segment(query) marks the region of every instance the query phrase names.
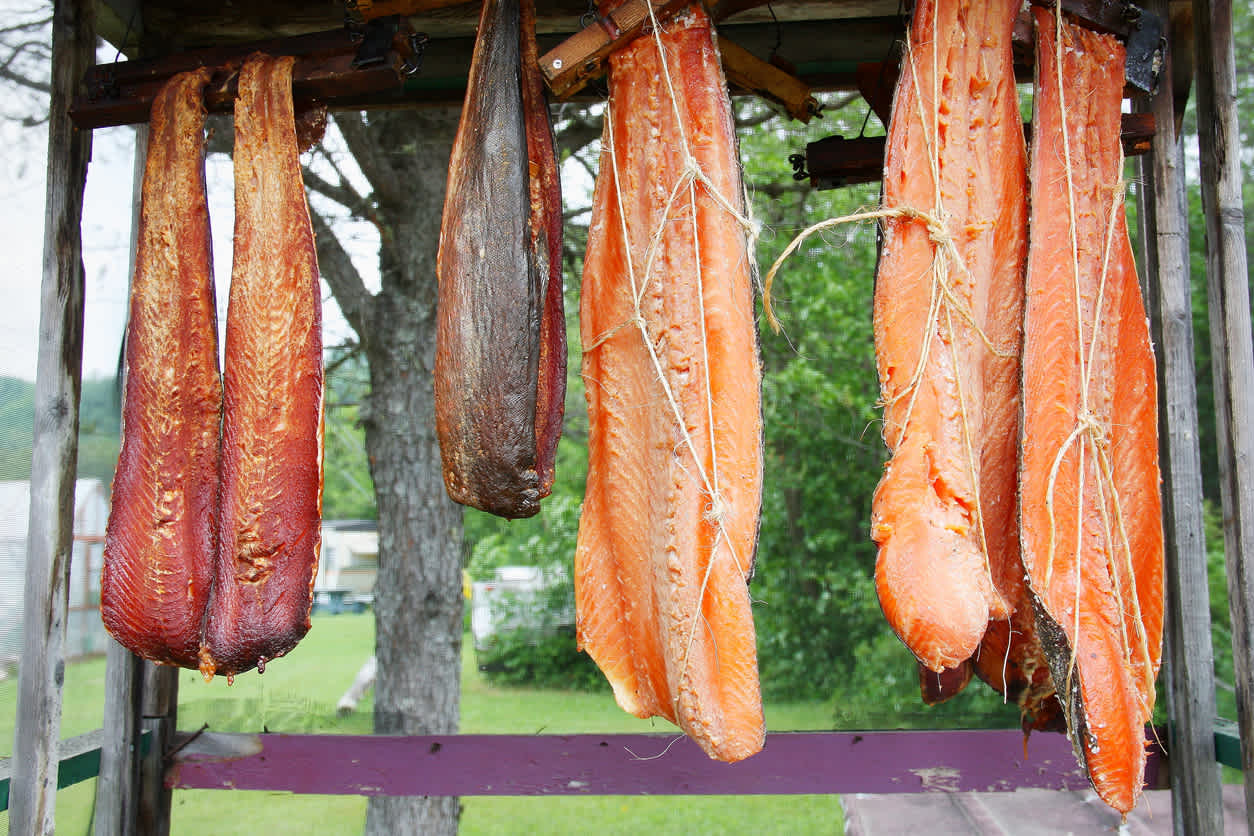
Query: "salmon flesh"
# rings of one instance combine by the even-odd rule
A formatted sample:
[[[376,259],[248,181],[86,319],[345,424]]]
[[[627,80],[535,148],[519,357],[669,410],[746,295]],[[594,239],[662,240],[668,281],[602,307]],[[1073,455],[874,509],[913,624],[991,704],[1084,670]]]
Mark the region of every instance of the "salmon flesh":
[[[437,261],[439,288],[435,368],[436,423],[447,491],[453,500],[508,518],[533,516],[552,486],[554,457],[565,403],[565,325],[561,292],[561,200],[555,150],[534,47],[534,9],[527,0],[528,26],[523,26],[519,0],[486,0],[483,5],[461,118],[451,154]]]
[[[958,668],[978,653],[990,621],[1010,619],[1016,603],[1002,590],[1002,578],[1021,572],[1016,522],[1016,479],[1023,272],[1027,237],[1025,147],[1014,82],[1011,40],[1018,0],[925,0],[916,4],[907,52],[894,98],[883,184],[886,219],[874,298],[874,334],[884,413],[883,435],[891,456],[872,500],[872,535],[879,548],[875,578],[880,602],[889,623],[923,666],[935,672]]]
[[[1037,69],[1031,169],[1032,206],[1023,369],[1024,403],[1021,485],[1023,559],[1036,603],[1037,620],[1074,746],[1100,797],[1126,814],[1140,795],[1146,759],[1146,733],[1155,701],[1154,682],[1160,665],[1163,618],[1163,537],[1159,480],[1155,364],[1124,213],[1120,122],[1126,51],[1118,40],[1056,19],[1050,10],[1035,8]]]
[[[763,747],[764,729],[748,583],[756,549],[763,469],[760,376],[741,177],[726,85],[708,16],[696,3],[652,34],[638,38],[609,57],[610,92],[581,293],[583,368],[589,416],[589,467],[575,560],[577,639],[607,676],[620,707],[640,717],[661,716],[677,724],[713,758],[736,762]]]
[[[125,375],[121,450],[113,483],[101,581],[101,615],[107,629],[120,643],[139,656],[160,663],[196,668],[216,546],[220,423],[222,415],[222,382],[219,374],[216,310],[204,168],[204,109],[201,95],[211,73],[205,68],[175,76],[159,91],[152,108],[125,352]]]
[[[220,533],[212,594],[209,603],[199,669],[208,679],[215,673],[234,675],[289,652],[307,631],[320,545],[323,444],[323,382],[320,285],[314,241],[301,175],[291,92],[293,58],[253,55],[242,65],[235,111],[235,219],[234,256],[225,341]]]

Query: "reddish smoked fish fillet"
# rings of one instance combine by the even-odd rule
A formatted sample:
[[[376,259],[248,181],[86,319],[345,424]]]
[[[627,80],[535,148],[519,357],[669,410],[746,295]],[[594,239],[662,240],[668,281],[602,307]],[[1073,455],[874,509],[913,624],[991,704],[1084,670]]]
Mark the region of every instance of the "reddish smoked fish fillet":
[[[1024,346],[1024,412],[1021,490],[1023,559],[1037,604],[1038,627],[1066,713],[1072,742],[1100,797],[1126,814],[1140,795],[1146,756],[1145,726],[1155,705],[1154,682],[1160,663],[1163,611],[1163,539],[1159,485],[1155,365],[1126,225],[1119,135],[1125,51],[1117,39],[1057,20],[1047,10],[1035,9],[1037,70],[1031,170],[1032,214]]]
[[[225,411],[222,448],[220,541],[200,663],[203,675],[240,673],[290,651],[308,630],[312,588],[319,557],[323,439],[323,379],[319,274],[297,150],[291,90],[292,57],[253,56],[242,66],[235,112],[235,222],[234,259],[225,341]]]
[[[755,552],[763,481],[760,376],[746,235],[740,221],[743,194],[729,99],[708,16],[696,3],[653,36],[640,37],[610,57],[610,96],[581,293],[583,368],[590,420],[589,469],[575,562],[578,641],[606,674],[620,706],[641,718],[658,715],[676,723],[713,758],[734,762],[760,751],[765,736],[748,583]],[[704,174],[694,180],[689,160]]]
[[[561,198],[553,136],[536,57],[533,4],[512,0],[488,0],[483,5],[461,120],[452,150],[437,262],[439,293],[435,370],[436,424],[447,492],[453,500],[508,518],[533,516],[551,489],[555,455],[564,406],[566,345],[561,283]]]
[[[122,446],[114,479],[101,582],[101,614],[107,630],[133,653],[156,662],[196,668],[216,541],[217,495],[222,386],[218,370],[215,296],[211,260],[211,240],[205,188],[202,90],[211,75],[206,68],[173,77],[153,103],[127,336]]]
[[[936,672],[958,667],[977,652],[990,621],[1009,618],[1013,604],[998,590],[997,580],[1019,564],[1015,519],[1023,262],[1026,254],[1025,149],[1014,84],[1011,38],[1018,0],[925,0],[916,4],[909,44],[894,99],[884,177],[884,208],[916,214],[887,219],[874,299],[874,328],[884,413],[884,439],[892,455],[873,498],[872,535],[879,547],[876,571],[878,598],[892,627],[925,667]]]

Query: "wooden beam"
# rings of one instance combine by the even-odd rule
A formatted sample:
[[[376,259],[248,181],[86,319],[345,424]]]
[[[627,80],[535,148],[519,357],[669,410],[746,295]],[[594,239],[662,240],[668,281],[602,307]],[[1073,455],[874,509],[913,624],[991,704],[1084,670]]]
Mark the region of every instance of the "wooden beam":
[[[293,95],[298,111],[315,104],[331,107],[351,107],[378,94],[403,89],[405,62],[413,58],[408,28],[386,29],[386,20],[367,25],[378,28],[390,42],[377,61],[367,66],[355,67],[357,54],[362,42],[359,34],[343,28],[283,39],[276,39],[174,54],[159,58],[95,65],[85,74],[85,94],[75,98],[70,112],[78,128],[94,128],[147,122],[154,97],[168,79],[178,73],[204,66],[216,69],[205,91],[205,106],[210,113],[232,112],[238,79],[238,68],[246,57],[255,52],[297,56],[293,71]]]
[[[202,733],[174,753],[166,782],[175,788],[257,790],[327,794],[452,796],[746,794],[881,793],[1007,791],[1029,788],[1084,789],[1090,786],[1064,735],[1037,734],[1028,741],[1025,759],[1021,730],[782,733],[769,734],[763,752],[736,765],[712,761],[683,734],[613,735],[471,735],[377,736]],[[1149,778],[1155,781],[1159,754],[1152,750]]]
[[[820,189],[833,188],[860,183],[875,182],[882,178],[885,136],[876,136],[847,138],[835,136],[818,140],[806,146],[806,172],[813,187]],[[1122,115],[1122,142],[1125,156],[1131,157],[1149,152],[1154,133],[1154,116],[1147,113],[1128,113]],[[1024,124],[1024,133],[1030,137],[1031,124]]]
[[[94,836],[133,836],[137,819],[140,770],[141,703],[143,680],[143,665],[141,660],[113,639],[109,639],[106,654],[105,693],[102,748],[94,809]],[[134,146],[132,212],[128,263],[133,274],[136,256],[141,205],[142,183],[148,143],[148,126],[144,124],[136,127]]]
[[[1194,22],[1198,128],[1202,201],[1206,224],[1208,300],[1228,592],[1246,807],[1249,825],[1254,829],[1254,657],[1254,503],[1254,361],[1245,230],[1233,34],[1232,0],[1194,0]]]
[[[171,789],[165,782],[166,754],[173,746],[176,727],[178,695],[178,668],[145,662],[143,689],[143,733],[151,739],[140,765],[139,807],[135,832],[140,836],[170,836]]]
[[[20,667],[9,832],[29,836],[53,833],[64,666],[64,646],[72,545],[83,327],[84,282],[80,230],[83,196],[92,135],[73,127],[67,110],[83,74],[92,62],[95,45],[92,0],[57,0],[53,7],[50,105],[43,264],[35,402],[30,506],[25,575],[22,658]]]
[[[1171,754],[1172,809],[1176,833],[1222,834],[1222,804],[1214,738],[1215,692],[1206,562],[1202,515],[1202,492],[1188,259],[1188,226],[1185,213],[1182,150],[1176,137],[1170,51],[1159,88],[1149,103],[1157,124],[1151,155],[1142,158],[1143,189],[1139,191],[1153,340],[1157,349],[1160,443],[1163,480],[1163,505],[1166,542],[1166,609],[1164,662],[1167,676],[1168,749]],[[1151,10],[1167,18],[1167,0],[1154,0]]]
[[[59,765],[57,776],[57,789],[65,788],[95,777],[99,774],[102,744],[104,737],[104,730],[98,729],[90,732],[60,741],[57,747],[57,758]],[[0,811],[7,810],[10,798],[10,782],[14,767],[13,758],[0,758]],[[145,737],[140,742],[140,749],[144,748],[147,741]]]

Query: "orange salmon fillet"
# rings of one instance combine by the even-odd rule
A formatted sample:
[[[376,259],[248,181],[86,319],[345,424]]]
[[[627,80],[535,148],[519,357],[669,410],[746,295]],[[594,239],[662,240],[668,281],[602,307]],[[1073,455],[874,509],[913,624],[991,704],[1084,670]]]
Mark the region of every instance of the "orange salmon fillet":
[[[916,5],[907,52],[895,94],[885,164],[884,209],[922,214],[887,219],[874,297],[874,331],[884,413],[884,439],[892,455],[872,501],[872,535],[879,548],[876,569],[877,594],[888,621],[924,667],[936,672],[960,667],[977,652],[991,620],[1007,620],[1016,604],[1002,590],[1006,576],[1021,573],[1016,530],[1016,487],[1023,266],[1026,253],[1025,148],[1014,83],[1011,41],[1018,0],[925,0]]]
[[[216,311],[204,169],[204,110],[201,93],[211,74],[204,68],[172,77],[154,100],[142,191],[142,204],[126,344],[122,447],[114,477],[101,582],[101,616],[108,631],[131,652],[155,662],[193,667],[197,665],[204,609],[208,597],[217,530],[217,503],[222,384],[218,369]]]
[[[741,220],[743,192],[727,90],[709,19],[696,4],[653,35],[641,37],[610,57],[610,96],[581,293],[583,368],[590,422],[588,478],[575,561],[578,641],[604,671],[622,708],[640,717],[659,715],[677,724],[713,758],[735,762],[759,751],[765,739],[748,581],[755,552],[761,499],[763,458],[759,367],[748,248]]]
[[[1023,370],[1025,385],[1021,490],[1023,559],[1038,606],[1038,623],[1077,753],[1101,798],[1124,814],[1134,807],[1143,785],[1147,723],[1154,707],[1154,681],[1160,665],[1163,616],[1163,552],[1154,357],[1124,216],[1120,120],[1126,54],[1117,39],[1056,20],[1050,11],[1035,8],[1037,70],[1031,170],[1032,208]]]
[[[216,673],[234,675],[289,652],[308,630],[312,588],[319,558],[323,451],[323,383],[320,284],[314,242],[300,170],[291,91],[292,58],[254,55],[242,65],[235,114],[235,248],[225,342],[225,413],[222,444],[220,540],[199,668],[207,678]]]

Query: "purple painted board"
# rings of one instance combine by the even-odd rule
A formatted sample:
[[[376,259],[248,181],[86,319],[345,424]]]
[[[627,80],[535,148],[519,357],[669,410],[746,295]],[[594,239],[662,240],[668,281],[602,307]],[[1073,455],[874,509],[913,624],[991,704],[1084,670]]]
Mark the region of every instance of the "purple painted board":
[[[1089,786],[1064,736],[1043,733],[1031,737],[1025,762],[1023,734],[1016,730],[781,733],[768,735],[764,751],[736,765],[711,761],[687,738],[676,735],[510,735],[388,736],[203,734],[176,752],[165,782],[175,788],[264,790],[319,794],[474,796],[478,795],[799,794],[994,791],[1022,788],[1081,789]]]

